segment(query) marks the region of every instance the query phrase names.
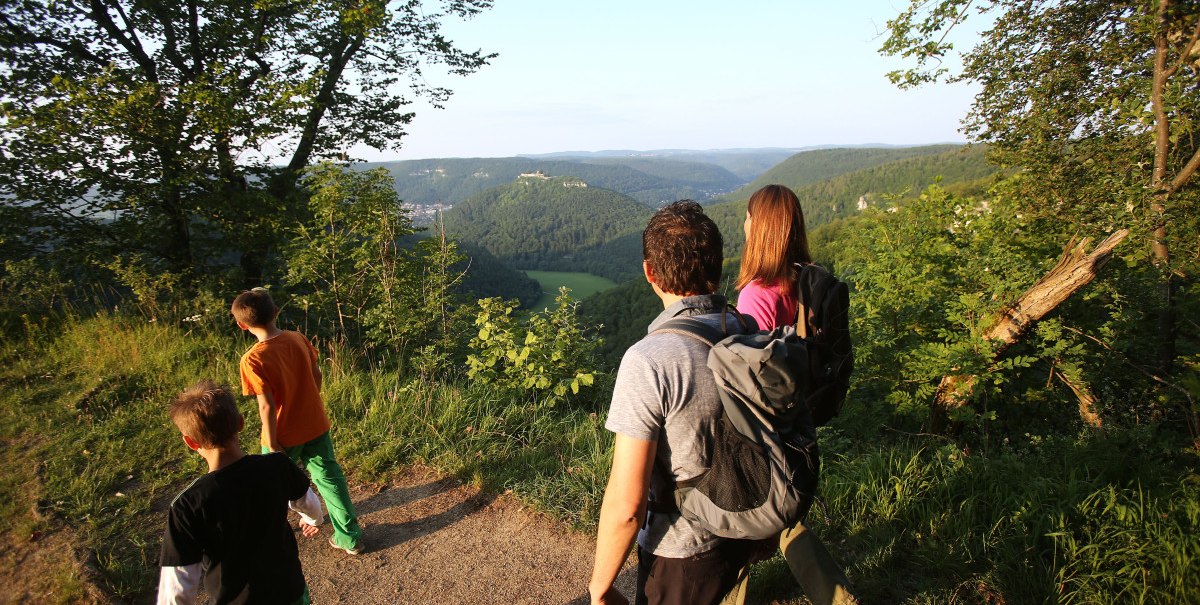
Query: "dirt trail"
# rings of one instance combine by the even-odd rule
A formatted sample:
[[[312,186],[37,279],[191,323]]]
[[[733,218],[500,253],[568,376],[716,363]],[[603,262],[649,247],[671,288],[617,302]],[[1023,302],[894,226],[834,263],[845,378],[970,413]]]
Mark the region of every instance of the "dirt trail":
[[[356,557],[336,550],[327,544],[331,529],[326,523],[317,537],[308,540],[298,535],[302,563],[314,603],[377,604],[419,604],[430,603],[563,605],[588,602],[586,587],[591,569],[595,541],[522,506],[511,497],[490,495],[416,468],[387,487],[352,487],[352,495],[364,530],[366,551]],[[618,581],[623,593],[632,596],[633,573],[629,567]]]

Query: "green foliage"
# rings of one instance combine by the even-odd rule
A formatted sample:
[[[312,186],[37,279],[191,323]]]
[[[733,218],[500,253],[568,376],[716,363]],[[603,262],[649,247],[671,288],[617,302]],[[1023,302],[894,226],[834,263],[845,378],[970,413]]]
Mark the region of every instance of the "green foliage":
[[[408,251],[399,248],[398,239],[415,231],[384,171],[352,172],[325,162],[311,169],[305,182],[310,191],[309,208],[313,220],[298,227],[296,236],[285,252],[288,263],[287,281],[294,286],[304,288],[305,294],[297,301],[309,313],[333,319],[337,333],[344,337],[352,335],[363,338],[362,330],[385,330],[387,334],[371,333],[377,339],[397,340],[395,316],[406,302],[402,292],[412,272]]]
[[[914,200],[903,202],[892,211],[868,210],[854,220],[834,226],[837,235],[829,238],[831,249],[817,248],[816,253],[831,256],[842,277],[853,284],[851,328],[856,344],[855,390],[863,390],[863,398],[882,397],[899,413],[922,417],[940,378],[949,374],[981,375],[978,397],[991,403],[1007,391],[1013,398],[1012,383],[1038,361],[1081,360],[1082,351],[1050,336],[1041,346],[1022,349],[997,359],[993,343],[982,338],[996,313],[1012,302],[1056,260],[1057,252],[1035,232],[1036,227],[1016,216],[1006,198],[998,195],[985,202],[954,196],[935,186]],[[963,411],[961,420],[976,419],[975,411]],[[987,409],[979,419],[995,417]]]
[[[300,206],[292,195],[297,171],[316,159],[337,157],[357,143],[380,148],[397,147],[413,115],[407,107],[415,98],[443,102],[451,91],[426,84],[422,70],[439,65],[458,75],[471,74],[495,55],[455,48],[440,32],[443,20],[470,17],[491,6],[486,0],[391,4],[378,0],[348,3],[130,2],[115,0],[98,3],[39,1],[6,4],[0,59],[4,96],[0,110],[0,196],[6,214],[20,213],[23,232],[4,232],[5,243],[32,250],[69,247],[85,259],[107,264],[115,253],[140,253],[176,272],[204,273],[237,261],[254,279],[279,241],[276,236]],[[284,170],[273,166],[280,155],[287,157]]]
[[[321,164],[310,171],[306,184],[312,191],[309,204],[314,221],[298,228],[296,237],[287,249],[288,285],[297,295],[292,303],[303,308],[306,317],[317,317],[317,332],[322,331],[321,321],[332,321],[331,330],[337,338],[371,346],[394,362],[411,362],[411,368],[426,379],[450,370],[459,358],[468,311],[458,295],[463,273],[458,269],[466,259],[443,233],[413,241],[414,228],[393,187],[389,173],[381,169],[367,172],[345,170],[331,164]]]
[[[1195,354],[1200,337],[1196,324],[1179,321],[1181,307],[1194,309],[1197,301],[1187,296],[1200,268],[1195,242],[1200,241],[1200,189],[1195,178],[1200,156],[1200,96],[1194,87],[1200,68],[1195,62],[1200,6],[1195,0],[1096,2],[1077,0],[1054,2],[999,1],[974,5],[968,0],[942,0],[938,2],[915,1],[888,26],[892,34],[881,51],[913,60],[912,68],[891,74],[903,87],[948,78],[952,81],[974,82],[982,86],[963,129],[973,140],[988,143],[995,163],[1026,171],[1028,177],[1013,182],[1018,213],[1053,224],[1048,231],[1097,237],[1127,227],[1134,245],[1124,251],[1128,264],[1153,262],[1158,287],[1148,289],[1147,269],[1131,269],[1108,294],[1123,298],[1108,305],[1121,308],[1110,328],[1131,327],[1141,315],[1153,329],[1140,335],[1141,343],[1113,342],[1112,334],[1086,335],[1128,357],[1138,373],[1154,375],[1163,385],[1157,394],[1138,389],[1139,402],[1172,400],[1165,406],[1174,410],[1194,405],[1179,400],[1177,359]],[[948,71],[942,62],[956,52],[949,34],[978,13],[987,13],[993,22],[974,47],[961,52],[962,70]],[[1182,414],[1196,440],[1200,435],[1200,419],[1192,412]],[[1132,394],[1116,391],[1114,396],[1125,399]]]
[[[132,292],[134,302],[142,313],[153,319],[164,313],[164,306],[179,296],[180,275],[169,272],[165,267],[155,266],[141,254],[133,254],[126,257],[118,256],[103,267],[114,275],[116,283]]]
[[[78,546],[91,550],[103,585],[118,598],[127,599],[148,592],[155,578],[164,507],[188,478],[202,472],[203,462],[189,453],[165,414],[166,403],[177,393],[203,375],[228,383],[236,379],[237,343],[228,332],[218,336],[201,324],[154,321],[132,313],[106,314],[83,320],[70,313],[50,331],[32,333],[27,340],[6,342],[0,352],[3,370],[0,374],[0,432],[6,442],[21,446],[0,453],[7,468],[22,477],[40,493],[32,494],[39,514],[62,521],[77,531]],[[27,466],[15,468],[13,456],[24,456]]]
[[[475,320],[479,333],[469,342],[473,352],[467,357],[468,377],[526,394],[528,398],[553,406],[570,393],[577,396],[581,388],[594,386],[596,378],[595,370],[588,367],[596,342],[577,320],[577,304],[569,295],[569,290],[564,287],[560,291],[555,308],[533,313],[523,323],[514,316],[515,303],[498,299],[484,299],[479,301],[480,310]]]
[[[1158,3],[1139,1],[1098,3],[1081,0],[1054,3],[994,2],[977,12],[991,12],[997,20],[975,47],[962,52],[962,71],[953,74],[941,66],[943,58],[958,52],[945,34],[976,14],[965,0],[948,0],[934,3],[916,2],[889,24],[891,35],[881,52],[912,58],[915,67],[892,74],[893,81],[913,85],[948,77],[953,81],[975,81],[984,85],[966,121],[965,132],[975,140],[991,143],[997,163],[1032,170],[1038,177],[1026,182],[1024,211],[1051,214],[1089,233],[1128,225],[1145,238],[1153,227],[1150,200],[1159,185],[1154,184],[1156,125],[1152,102],[1156,36],[1163,35],[1166,71],[1160,107],[1167,139],[1161,166],[1167,182],[1177,178],[1198,147],[1193,136],[1200,111],[1200,100],[1192,86],[1197,69],[1186,56],[1198,15],[1195,1],[1173,2],[1161,19],[1156,13]],[[1171,224],[1195,212],[1195,187],[1174,188],[1166,219]]]
[[[7,334],[13,331],[20,323],[45,317],[65,301],[68,291],[68,286],[58,272],[52,267],[44,267],[37,258],[27,258],[22,260],[5,260],[0,275],[0,334]]]

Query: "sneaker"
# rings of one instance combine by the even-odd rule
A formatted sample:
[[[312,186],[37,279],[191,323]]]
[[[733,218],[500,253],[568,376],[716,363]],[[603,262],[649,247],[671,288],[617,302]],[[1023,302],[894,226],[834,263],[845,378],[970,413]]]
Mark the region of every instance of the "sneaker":
[[[333,537],[331,535],[328,542],[333,548],[341,550],[352,555],[358,555],[362,552],[361,548],[361,544],[356,544],[354,547],[348,548],[343,547],[336,544]]]

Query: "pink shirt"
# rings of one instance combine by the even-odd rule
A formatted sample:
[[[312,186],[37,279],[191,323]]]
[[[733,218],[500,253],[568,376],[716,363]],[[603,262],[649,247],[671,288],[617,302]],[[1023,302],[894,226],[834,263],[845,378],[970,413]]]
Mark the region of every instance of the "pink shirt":
[[[770,330],[783,325],[795,325],[798,312],[797,298],[794,292],[794,286],[786,280],[770,285],[764,285],[758,280],[753,280],[740,292],[736,305],[738,311],[754,318],[761,330]]]

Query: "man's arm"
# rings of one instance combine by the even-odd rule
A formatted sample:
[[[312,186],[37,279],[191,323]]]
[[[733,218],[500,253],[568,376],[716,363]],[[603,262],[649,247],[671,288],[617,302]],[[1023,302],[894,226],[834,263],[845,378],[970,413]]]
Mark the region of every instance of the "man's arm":
[[[276,414],[277,405],[271,393],[260,393],[256,395],[258,404],[259,413],[262,424],[264,441],[272,451],[284,451],[277,439]]]
[[[633,543],[645,517],[648,491],[657,442],[636,439],[617,433],[615,442],[612,468],[605,492],[599,517],[595,562],[589,588],[592,604],[627,603],[629,602],[613,588],[613,584],[628,556]]]

